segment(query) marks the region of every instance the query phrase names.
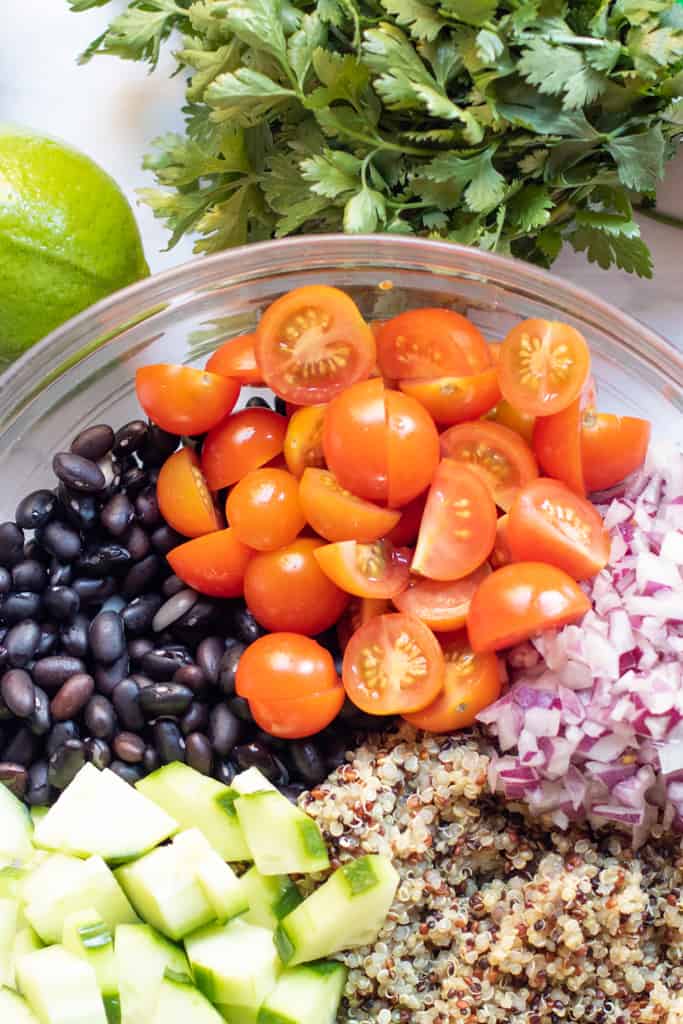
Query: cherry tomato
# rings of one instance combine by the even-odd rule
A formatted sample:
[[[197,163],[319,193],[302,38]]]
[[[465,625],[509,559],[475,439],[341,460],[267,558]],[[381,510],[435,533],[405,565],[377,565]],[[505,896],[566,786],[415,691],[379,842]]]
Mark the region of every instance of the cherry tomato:
[[[288,468],[295,477],[301,478],[308,467],[323,468],[325,464],[323,449],[323,428],[327,406],[323,404],[301,408],[294,411],[289,421],[284,441],[284,456]]]
[[[423,407],[413,398],[398,391],[385,390],[386,423],[388,450],[388,482],[387,503],[394,508],[399,508],[409,503],[429,486],[439,461],[439,436],[433,421]]]
[[[580,443],[585,486],[588,491],[605,490],[620,482],[642,465],[646,456],[650,439],[651,425],[648,421],[639,418],[599,413],[588,409],[582,416]]]
[[[387,539],[391,541],[396,548],[414,544],[417,538],[427,498],[428,491],[424,491],[400,510],[400,519],[397,525],[387,535]]]
[[[450,631],[461,628],[465,624],[471,599],[479,584],[491,571],[486,562],[470,575],[452,582],[448,582],[412,577],[407,589],[393,598],[393,603],[399,611],[414,615],[436,632]]]
[[[490,366],[490,357],[486,341],[474,324],[456,312],[438,308],[412,310],[401,314],[384,323],[377,333],[377,358],[382,375],[392,380],[439,377],[444,375],[463,376],[479,373]]]
[[[478,474],[465,464],[445,458],[439,465],[429,492],[411,568],[415,572],[434,580],[447,581],[459,580],[467,576],[484,563],[493,548],[496,532],[496,508],[486,484]]]
[[[241,388],[237,381],[203,370],[172,364],[157,364],[143,367],[136,371],[136,393],[141,406],[152,421],[166,431],[180,435],[192,435],[204,433],[214,427],[233,409]]]
[[[341,685],[333,689],[298,699],[280,700],[255,698],[249,702],[250,711],[258,727],[270,735],[285,739],[300,739],[317,734],[324,729],[337,717],[345,701],[345,691]]]
[[[339,289],[321,285],[312,285],[296,289],[279,298],[266,309],[257,328],[255,348],[257,361],[266,383],[280,397],[299,405],[310,405],[328,401],[348,386],[369,376],[376,359],[375,337],[352,299]]]
[[[237,380],[242,384],[256,386],[263,384],[263,379],[255,358],[255,336],[252,332],[226,341],[213,353],[206,365],[206,369],[214,373]]]
[[[316,549],[315,557],[323,572],[344,591],[357,597],[385,599],[391,599],[407,587],[409,576],[408,560],[385,539],[369,543],[361,543],[351,540],[322,546]]]
[[[321,633],[335,624],[349,603],[349,596],[329,579],[319,566],[314,553],[324,542],[314,538],[300,538],[276,551],[255,554],[247,569],[244,582],[245,601],[256,619],[268,631],[290,631],[312,636]]]
[[[243,593],[245,572],[254,552],[239,540],[232,529],[229,528],[195,538],[173,549],[168,553],[167,558],[175,574],[189,586],[202,593],[216,597],[237,597]]]
[[[221,529],[222,523],[201,470],[199,458],[191,448],[185,447],[180,449],[167,458],[160,470],[157,485],[157,498],[160,510],[168,525],[178,532],[188,537],[196,537]]]
[[[496,528],[496,537],[493,549],[489,557],[489,563],[494,570],[513,561],[507,538],[507,529],[509,521],[509,513],[498,517]]]
[[[444,657],[437,639],[430,629],[414,616],[396,613],[375,617],[356,632],[346,647],[343,662],[343,682],[348,698],[364,712],[381,715],[405,714],[420,710],[435,699],[443,686],[444,674]]]
[[[249,700],[262,699],[282,701],[307,697],[341,687],[341,683],[336,671],[332,655],[312,638],[289,632],[274,632],[261,637],[249,645],[240,657],[236,674],[235,688],[238,695]]]
[[[437,733],[443,733],[471,727],[479,713],[499,698],[502,687],[502,679],[497,657],[494,653],[474,653],[468,645],[466,633],[462,631],[442,640],[442,645],[445,661],[445,675],[443,692],[432,703],[421,711],[405,716],[406,720],[416,728]]]
[[[386,503],[388,493],[388,450],[384,385],[380,377],[354,384],[329,403],[325,417],[323,436],[323,447],[326,463],[342,487],[367,500]]]
[[[499,424],[484,421],[456,425],[445,431],[440,440],[442,456],[466,463],[476,470],[487,484],[496,504],[507,511],[518,489],[538,475],[538,468],[533,454],[518,434]]]
[[[467,621],[468,636],[473,652],[495,651],[511,646],[551,628],[557,628],[580,619],[591,607],[591,602],[572,578],[562,570],[542,562],[517,562],[496,570],[482,582],[472,598]]]
[[[541,319],[530,319],[522,322],[512,329],[502,343],[498,368],[500,387],[504,398],[517,408],[532,415],[551,415],[569,406],[580,394],[590,372],[590,355],[587,343],[579,332],[567,324]]]
[[[501,399],[486,415],[486,419],[500,424],[517,433],[530,445],[532,445],[534,424],[536,419],[534,416],[522,412],[511,405],[505,399]]]
[[[409,379],[401,381],[399,385],[401,391],[420,402],[436,423],[447,426],[481,417],[495,406],[501,397],[495,366],[479,373],[463,377],[441,377],[429,379]]]
[[[262,466],[282,452],[287,423],[286,419],[273,411],[263,408],[246,408],[231,415],[207,434],[202,450],[202,468],[210,488],[216,490],[233,484],[247,473]]]
[[[498,365],[500,358],[501,342],[493,341],[489,341],[487,344],[492,367],[496,367]]]
[[[332,542],[352,540],[370,542],[386,535],[399,522],[400,512],[380,507],[357,497],[339,485],[331,472],[325,470],[309,468],[304,473],[299,486],[300,503],[306,520],[317,534]]]
[[[581,399],[576,399],[570,406],[552,416],[538,418],[535,422],[533,434],[533,449],[541,469],[549,476],[564,483],[577,494],[583,497],[586,493],[581,452]]]
[[[298,482],[288,471],[275,468],[262,468],[246,474],[232,489],[226,501],[226,514],[228,522],[242,542],[259,551],[272,551],[292,542],[302,530],[306,521],[300,505]]]
[[[391,611],[390,603],[387,599],[365,598],[352,598],[345,612],[337,624],[336,630],[340,651],[344,651],[350,639],[359,628],[371,619]]]

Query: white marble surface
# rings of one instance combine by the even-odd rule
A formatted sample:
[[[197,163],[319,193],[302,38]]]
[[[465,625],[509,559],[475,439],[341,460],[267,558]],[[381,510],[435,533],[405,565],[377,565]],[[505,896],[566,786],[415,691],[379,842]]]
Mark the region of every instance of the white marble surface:
[[[66,0],[2,0],[3,21],[0,36],[0,121],[12,121],[62,137],[95,158],[116,178],[132,201],[136,202],[135,189],[150,183],[151,175],[142,172],[139,161],[151,137],[181,127],[182,78],[169,79],[172,62],[167,57],[151,77],[142,65],[101,56],[83,68],[76,65],[76,55],[96,36],[113,12],[124,5],[122,1],[78,15],[69,11]],[[650,324],[683,348],[683,232],[648,220],[642,222],[643,233],[655,256],[655,279],[646,283],[620,271],[603,272],[571,252],[564,253],[555,266],[556,272],[594,291]],[[191,258],[191,241],[185,238],[172,252],[163,252],[168,236],[146,207],[138,205],[137,212],[151,269],[155,272]],[[683,151],[670,167],[660,198],[661,209],[683,217]]]

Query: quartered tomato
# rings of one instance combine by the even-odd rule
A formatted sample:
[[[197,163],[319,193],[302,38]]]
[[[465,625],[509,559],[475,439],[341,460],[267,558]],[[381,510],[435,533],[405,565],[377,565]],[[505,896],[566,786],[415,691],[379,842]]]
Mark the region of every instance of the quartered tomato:
[[[494,570],[508,564],[513,560],[507,538],[507,529],[509,521],[509,513],[498,517],[496,528],[496,537],[493,549],[489,557],[489,563]]]
[[[256,386],[263,384],[263,379],[255,358],[255,336],[252,332],[226,341],[213,353],[206,365],[206,369],[214,373],[237,380],[242,384]]]
[[[285,739],[302,739],[316,734],[327,727],[337,717],[343,706],[345,699],[345,689],[341,685],[324,692],[297,699],[279,700],[255,698],[249,702],[250,711],[257,726],[270,735]]]
[[[357,597],[368,598],[391,599],[408,586],[409,566],[407,558],[387,540],[380,540],[370,543],[359,543],[352,540],[317,547],[314,554],[319,566],[327,576],[343,590]]]
[[[341,686],[332,655],[314,639],[297,633],[283,632],[274,632],[261,637],[250,644],[240,657],[236,675],[235,689],[238,695],[251,701],[252,699],[285,700],[312,696]]]
[[[535,422],[533,433],[533,449],[541,469],[549,476],[566,484],[573,492],[583,497],[586,492],[581,451],[581,400],[578,398],[566,408],[552,416],[539,417]]]
[[[576,622],[591,608],[590,600],[571,577],[559,568],[544,563],[534,561],[513,563],[496,570],[482,582],[472,598],[467,620],[467,627],[470,645],[475,652],[495,651],[514,645],[545,630]]]
[[[532,445],[535,417],[527,413],[522,412],[511,405],[505,399],[501,399],[486,415],[486,419],[498,423],[520,435],[528,444]]]
[[[368,500],[383,503],[387,502],[388,486],[388,454],[384,384],[380,378],[374,378],[351,386],[329,403],[325,417],[323,436],[323,447],[326,463],[342,487]]]
[[[489,341],[487,344],[492,366],[497,366],[500,359],[500,351],[502,343],[497,341]]]
[[[254,552],[239,540],[232,529],[229,528],[195,538],[171,550],[166,557],[175,574],[190,587],[206,595],[225,598],[242,596],[245,572]]]
[[[388,455],[388,479],[387,502],[391,507],[400,508],[422,493],[430,484],[439,461],[439,436],[433,421],[423,407],[414,399],[398,391],[386,390],[385,396]],[[360,449],[356,454],[356,458],[364,459]]]
[[[284,441],[284,456],[288,468],[295,477],[301,478],[308,467],[322,468],[325,464],[323,449],[323,431],[326,408],[326,404],[321,404],[302,408],[294,411],[289,421]]]
[[[438,468],[429,492],[411,568],[415,572],[432,580],[447,581],[459,580],[467,576],[484,563],[493,548],[496,532],[496,508],[486,483],[475,471],[465,464],[444,458]]]
[[[348,386],[369,376],[376,361],[376,346],[372,331],[351,298],[336,288],[320,285],[312,285],[295,289],[277,299],[264,312],[256,331],[256,358],[266,384],[279,396],[298,405],[311,405],[328,401]]]
[[[396,613],[378,616],[367,623],[357,631],[348,644],[343,658],[343,684],[349,699],[364,712],[381,715],[405,714],[420,710],[435,699],[443,686],[444,672],[444,657],[437,639],[430,629],[414,616]]]
[[[441,639],[445,662],[444,688],[434,702],[421,711],[405,716],[406,720],[416,728],[437,733],[444,733],[470,727],[474,724],[479,713],[499,698],[502,687],[502,676],[497,657],[494,653],[474,653],[469,646],[465,630]]]
[[[223,524],[216,508],[201,470],[199,458],[191,448],[185,447],[180,449],[167,458],[160,470],[157,482],[157,499],[161,513],[169,526],[183,535],[189,537],[197,537],[220,529]]]
[[[639,418],[600,413],[587,409],[582,418],[580,444],[585,486],[588,491],[606,490],[620,482],[642,465],[646,457],[652,425],[647,421]]]
[[[207,371],[174,364],[158,364],[142,367],[136,371],[136,393],[141,406],[152,421],[166,431],[180,435],[190,435],[201,434],[211,429],[230,413],[239,395],[240,385],[237,381]]]
[[[407,379],[399,383],[400,390],[418,401],[425,408],[436,423],[447,426],[481,417],[495,406],[501,397],[496,368],[492,367],[477,374],[461,377],[452,377],[442,376],[430,379]]]
[[[400,519],[397,525],[387,535],[387,539],[391,541],[395,547],[400,547],[413,545],[417,538],[427,498],[428,491],[424,491],[400,510]]]
[[[365,598],[352,598],[346,610],[336,626],[337,637],[340,649],[343,652],[351,638],[358,629],[371,619],[391,611],[391,605],[387,599]]]
[[[499,381],[504,398],[517,408],[531,415],[551,415],[569,406],[580,394],[590,371],[590,355],[587,343],[579,332],[567,324],[541,319],[530,319],[522,322],[512,329],[502,343],[498,367]]]
[[[356,540],[363,542],[374,541],[387,534],[399,523],[400,513],[376,505],[354,495],[339,485],[333,474],[325,470],[309,468],[305,471],[299,486],[300,504],[306,520],[317,534],[332,542]]]
[[[465,463],[474,468],[488,486],[496,504],[507,511],[518,489],[538,475],[538,469],[534,455],[517,433],[497,423],[479,421],[456,425],[443,433],[440,439],[442,456]]]
[[[408,588],[392,599],[393,603],[399,611],[414,615],[436,632],[456,630],[464,626],[471,599],[479,584],[491,571],[486,562],[470,575],[452,582],[446,582],[416,577],[411,578]]]
[[[384,323],[377,335],[377,358],[382,375],[391,380],[438,377],[446,375],[461,376],[478,373],[490,366],[490,356],[485,339],[472,323],[458,313],[445,309],[427,308],[412,310],[401,314]]]
[[[271,410],[257,407],[243,409],[229,416],[208,433],[202,448],[202,468],[211,489],[216,490],[231,485],[249,472],[262,466],[278,455],[282,450],[287,424],[286,419]]]
[[[293,541],[305,526],[306,521],[300,505],[298,481],[286,470],[275,468],[262,468],[246,474],[232,489],[226,501],[226,514],[228,522],[242,542],[259,551],[272,551]]]

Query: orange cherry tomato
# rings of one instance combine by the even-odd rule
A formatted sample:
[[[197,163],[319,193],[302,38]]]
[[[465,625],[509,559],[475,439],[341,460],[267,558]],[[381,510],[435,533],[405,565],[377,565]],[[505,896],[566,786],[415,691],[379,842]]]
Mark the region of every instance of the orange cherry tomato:
[[[319,539],[303,537],[276,551],[257,553],[247,568],[244,583],[245,600],[256,620],[266,629],[272,632],[282,631],[300,633],[311,636],[321,633],[335,624],[344,611],[349,601],[349,595],[333,583],[319,566],[313,553],[324,544]]]
[[[333,658],[329,651],[312,638],[289,632],[274,632],[261,637],[249,645],[240,657],[236,675],[235,687],[238,695],[251,701],[255,698],[281,701],[306,697],[342,687],[336,671]]]
[[[409,503],[429,486],[439,461],[439,436],[433,421],[424,408],[414,398],[394,390],[385,390],[387,443],[388,447],[388,484],[387,503],[394,508],[399,508]]]
[[[580,440],[581,453],[585,486],[588,491],[598,491],[610,488],[624,479],[642,465],[647,453],[651,431],[651,423],[639,418],[600,413],[590,409],[583,413]]]
[[[346,647],[343,660],[343,682],[348,698],[364,712],[381,715],[405,714],[420,710],[435,699],[443,686],[444,674],[444,657],[437,639],[430,629],[418,619],[410,615],[395,613],[375,617],[356,632]]]
[[[386,540],[380,540],[370,543],[361,543],[351,540],[321,546],[314,551],[315,557],[323,572],[344,591],[357,597],[385,599],[391,599],[408,586],[409,568],[407,559]]]
[[[254,552],[239,540],[232,529],[228,528],[201,536],[180,545],[168,552],[167,559],[175,574],[190,587],[206,595],[217,597],[237,597],[243,593],[245,572]]]
[[[494,547],[489,557],[489,563],[494,570],[513,561],[507,538],[507,529],[509,521],[509,514],[504,514],[498,518],[496,526],[496,538],[494,543]]]
[[[391,541],[396,548],[414,544],[417,538],[427,498],[428,491],[424,491],[400,510],[400,520],[394,528],[387,533],[387,539]]]
[[[326,411],[323,434],[323,449],[326,463],[342,487],[367,500],[386,503],[388,492],[388,448],[386,424],[385,390],[382,378],[374,378],[349,387],[330,403]]]
[[[266,383],[280,397],[299,405],[311,405],[328,401],[350,385],[368,377],[376,361],[376,346],[373,334],[351,297],[334,287],[314,285],[295,289],[277,299],[264,312],[257,328],[255,347],[257,361]]]
[[[436,632],[441,632],[459,629],[465,624],[471,599],[480,583],[491,571],[486,562],[470,575],[452,582],[446,582],[416,577],[411,578],[408,588],[393,598],[393,603],[399,611],[414,615]]]
[[[522,412],[511,405],[505,399],[501,399],[486,415],[486,419],[500,424],[517,433],[530,445],[532,445],[534,425],[536,417]]]
[[[168,525],[178,532],[188,537],[196,537],[221,529],[222,523],[201,470],[199,458],[191,448],[185,447],[180,449],[167,458],[160,470],[157,482],[157,498],[160,510]]]
[[[371,619],[391,611],[390,603],[387,599],[365,598],[352,598],[346,610],[336,626],[337,637],[340,649],[344,651],[350,639],[359,628]]]
[[[255,358],[255,337],[254,332],[227,340],[213,353],[206,365],[206,369],[214,373],[237,380],[240,384],[256,386],[263,384],[263,379]]]
[[[499,381],[503,397],[517,408],[532,415],[551,415],[567,407],[579,396],[590,372],[590,355],[587,343],[579,332],[567,324],[541,319],[530,319],[522,322],[512,329],[502,343],[498,367]]]
[[[228,522],[242,542],[259,551],[271,551],[288,544],[296,538],[303,528],[306,521],[300,505],[298,482],[288,471],[276,468],[262,468],[246,474],[232,489],[226,501],[226,514]]]
[[[301,478],[308,467],[322,468],[326,465],[323,450],[323,428],[327,406],[324,404],[300,408],[294,411],[289,421],[284,441],[284,456],[288,468],[295,477]]]
[[[549,476],[564,483],[573,491],[582,497],[586,494],[581,451],[581,399],[576,399],[570,406],[555,415],[537,418],[534,425],[533,436],[533,449],[541,469]]]
[[[498,365],[500,358],[500,351],[502,343],[495,341],[489,341],[487,344],[492,366],[496,367]]]
[[[216,425],[233,409],[241,388],[237,381],[207,371],[174,364],[156,364],[143,367],[136,371],[136,393],[141,406],[152,421],[166,431],[180,435],[202,434]]]
[[[490,366],[490,356],[486,341],[474,324],[459,314],[448,309],[428,308],[405,312],[384,323],[377,333],[377,359],[383,376],[392,380],[439,377],[446,375],[460,377],[481,372]]]
[[[467,620],[468,637],[472,650],[478,653],[499,650],[516,644],[545,630],[576,622],[591,608],[591,602],[572,578],[562,570],[542,562],[517,562],[496,570],[482,582],[472,598]]]
[[[486,561],[493,547],[496,534],[496,508],[485,481],[469,466],[445,458],[439,465],[429,492],[411,568],[415,572],[432,580],[447,581],[459,580],[473,572]]]
[[[244,409],[232,414],[207,434],[202,450],[202,468],[210,488],[216,490],[233,484],[248,472],[262,466],[282,452],[287,423],[285,418],[270,410],[256,407]]]
[[[442,640],[442,645],[445,661],[444,689],[434,702],[421,711],[405,716],[406,720],[416,728],[435,733],[444,733],[470,727],[474,724],[479,713],[499,698],[502,687],[502,676],[497,657],[494,653],[474,653],[468,645],[466,632],[462,631]]]
[[[302,739],[316,734],[331,724],[340,712],[345,700],[345,690],[341,685],[332,689],[305,697],[285,700],[278,700],[266,698],[255,698],[249,702],[250,711],[255,722],[265,733],[284,739]]]
[[[326,470],[309,468],[304,473],[299,486],[300,504],[306,520],[317,534],[332,542],[354,540],[368,543],[384,536],[399,523],[400,512],[378,506],[357,497],[339,485],[333,474]]]
[[[479,421],[456,425],[443,433],[440,440],[442,456],[466,463],[476,470],[487,484],[496,504],[507,511],[518,489],[539,475],[534,455],[517,433],[497,423]]]
[[[495,406],[501,396],[495,366],[479,373],[463,377],[439,377],[426,380],[420,379],[407,379],[399,383],[400,390],[420,402],[436,423],[447,426],[481,417]]]

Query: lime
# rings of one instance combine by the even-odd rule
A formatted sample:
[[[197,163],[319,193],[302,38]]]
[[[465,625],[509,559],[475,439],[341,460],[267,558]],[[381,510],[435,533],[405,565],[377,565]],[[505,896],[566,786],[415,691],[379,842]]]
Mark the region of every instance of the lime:
[[[7,363],[62,322],[108,294],[149,274],[139,232],[131,207],[113,179],[88,157],[59,141],[12,127],[0,127],[0,366]]]

